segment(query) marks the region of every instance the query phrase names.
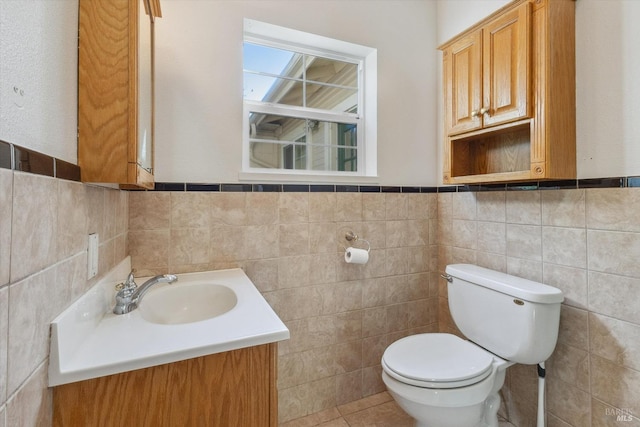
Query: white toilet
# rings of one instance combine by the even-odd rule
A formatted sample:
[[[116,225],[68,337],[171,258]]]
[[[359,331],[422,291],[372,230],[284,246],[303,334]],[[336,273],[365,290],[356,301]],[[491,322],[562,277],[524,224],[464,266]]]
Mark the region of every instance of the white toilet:
[[[445,278],[448,282],[448,298],[451,315],[459,329],[470,341],[445,333],[431,333],[409,336],[396,341],[387,348],[382,357],[382,378],[390,393],[401,407],[416,420],[416,427],[498,427],[497,411],[500,405],[499,391],[504,383],[506,368],[514,364],[542,364],[552,354],[557,341],[562,293],[559,289],[539,283],[469,264],[447,265]]]

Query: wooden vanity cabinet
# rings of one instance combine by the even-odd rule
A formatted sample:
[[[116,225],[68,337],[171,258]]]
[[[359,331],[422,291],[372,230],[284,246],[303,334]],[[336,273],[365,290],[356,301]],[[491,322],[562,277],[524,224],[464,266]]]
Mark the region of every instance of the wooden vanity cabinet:
[[[161,14],[159,0],[79,0],[78,101],[78,162],[81,169],[81,179],[85,182],[120,184],[122,188],[154,188],[153,169],[153,52],[154,22]]]
[[[192,426],[223,427],[276,427],[278,422],[276,381],[277,369],[277,343],[271,343],[118,374],[57,386],[53,389],[53,427],[79,426],[122,427]]]
[[[443,54],[443,72],[445,119],[445,129],[443,182],[453,184],[501,182],[576,178],[575,147],[575,35],[574,0],[516,0],[441,46]]]

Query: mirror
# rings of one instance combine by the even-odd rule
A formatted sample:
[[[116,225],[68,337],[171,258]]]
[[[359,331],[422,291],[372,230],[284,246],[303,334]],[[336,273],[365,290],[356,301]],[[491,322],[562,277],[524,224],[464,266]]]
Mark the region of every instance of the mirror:
[[[140,166],[152,174],[153,164],[153,157],[152,153],[153,149],[152,94],[152,75],[153,71],[152,54],[152,23],[147,4],[147,0],[139,0],[138,53],[138,128],[137,153],[137,161]]]

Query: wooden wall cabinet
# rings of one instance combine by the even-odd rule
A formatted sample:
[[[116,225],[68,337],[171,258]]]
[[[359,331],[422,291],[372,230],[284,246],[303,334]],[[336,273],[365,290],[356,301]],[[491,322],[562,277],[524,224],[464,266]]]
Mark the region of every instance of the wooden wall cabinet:
[[[575,37],[574,0],[516,0],[441,46],[443,53],[443,73],[445,114],[444,183],[461,184],[576,178],[575,147]]]
[[[53,427],[84,426],[117,427],[197,426],[220,427],[277,427],[277,393],[276,389],[277,361],[277,343],[272,343],[187,360],[84,381],[56,386],[53,392]]]
[[[153,61],[154,20],[161,16],[159,0],[79,0],[78,102],[78,162],[81,169],[81,179],[85,182],[108,183],[120,184],[122,188],[153,188],[154,183],[153,172]]]

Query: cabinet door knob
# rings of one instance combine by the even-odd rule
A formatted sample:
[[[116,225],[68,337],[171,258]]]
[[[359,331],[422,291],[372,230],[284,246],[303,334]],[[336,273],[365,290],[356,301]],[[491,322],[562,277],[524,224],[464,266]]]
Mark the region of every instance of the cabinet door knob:
[[[488,107],[484,107],[479,110],[479,114],[483,115],[485,114],[489,114],[490,108]]]
[[[479,111],[477,110],[472,110],[471,113],[471,117],[473,118],[478,117],[479,113]]]

